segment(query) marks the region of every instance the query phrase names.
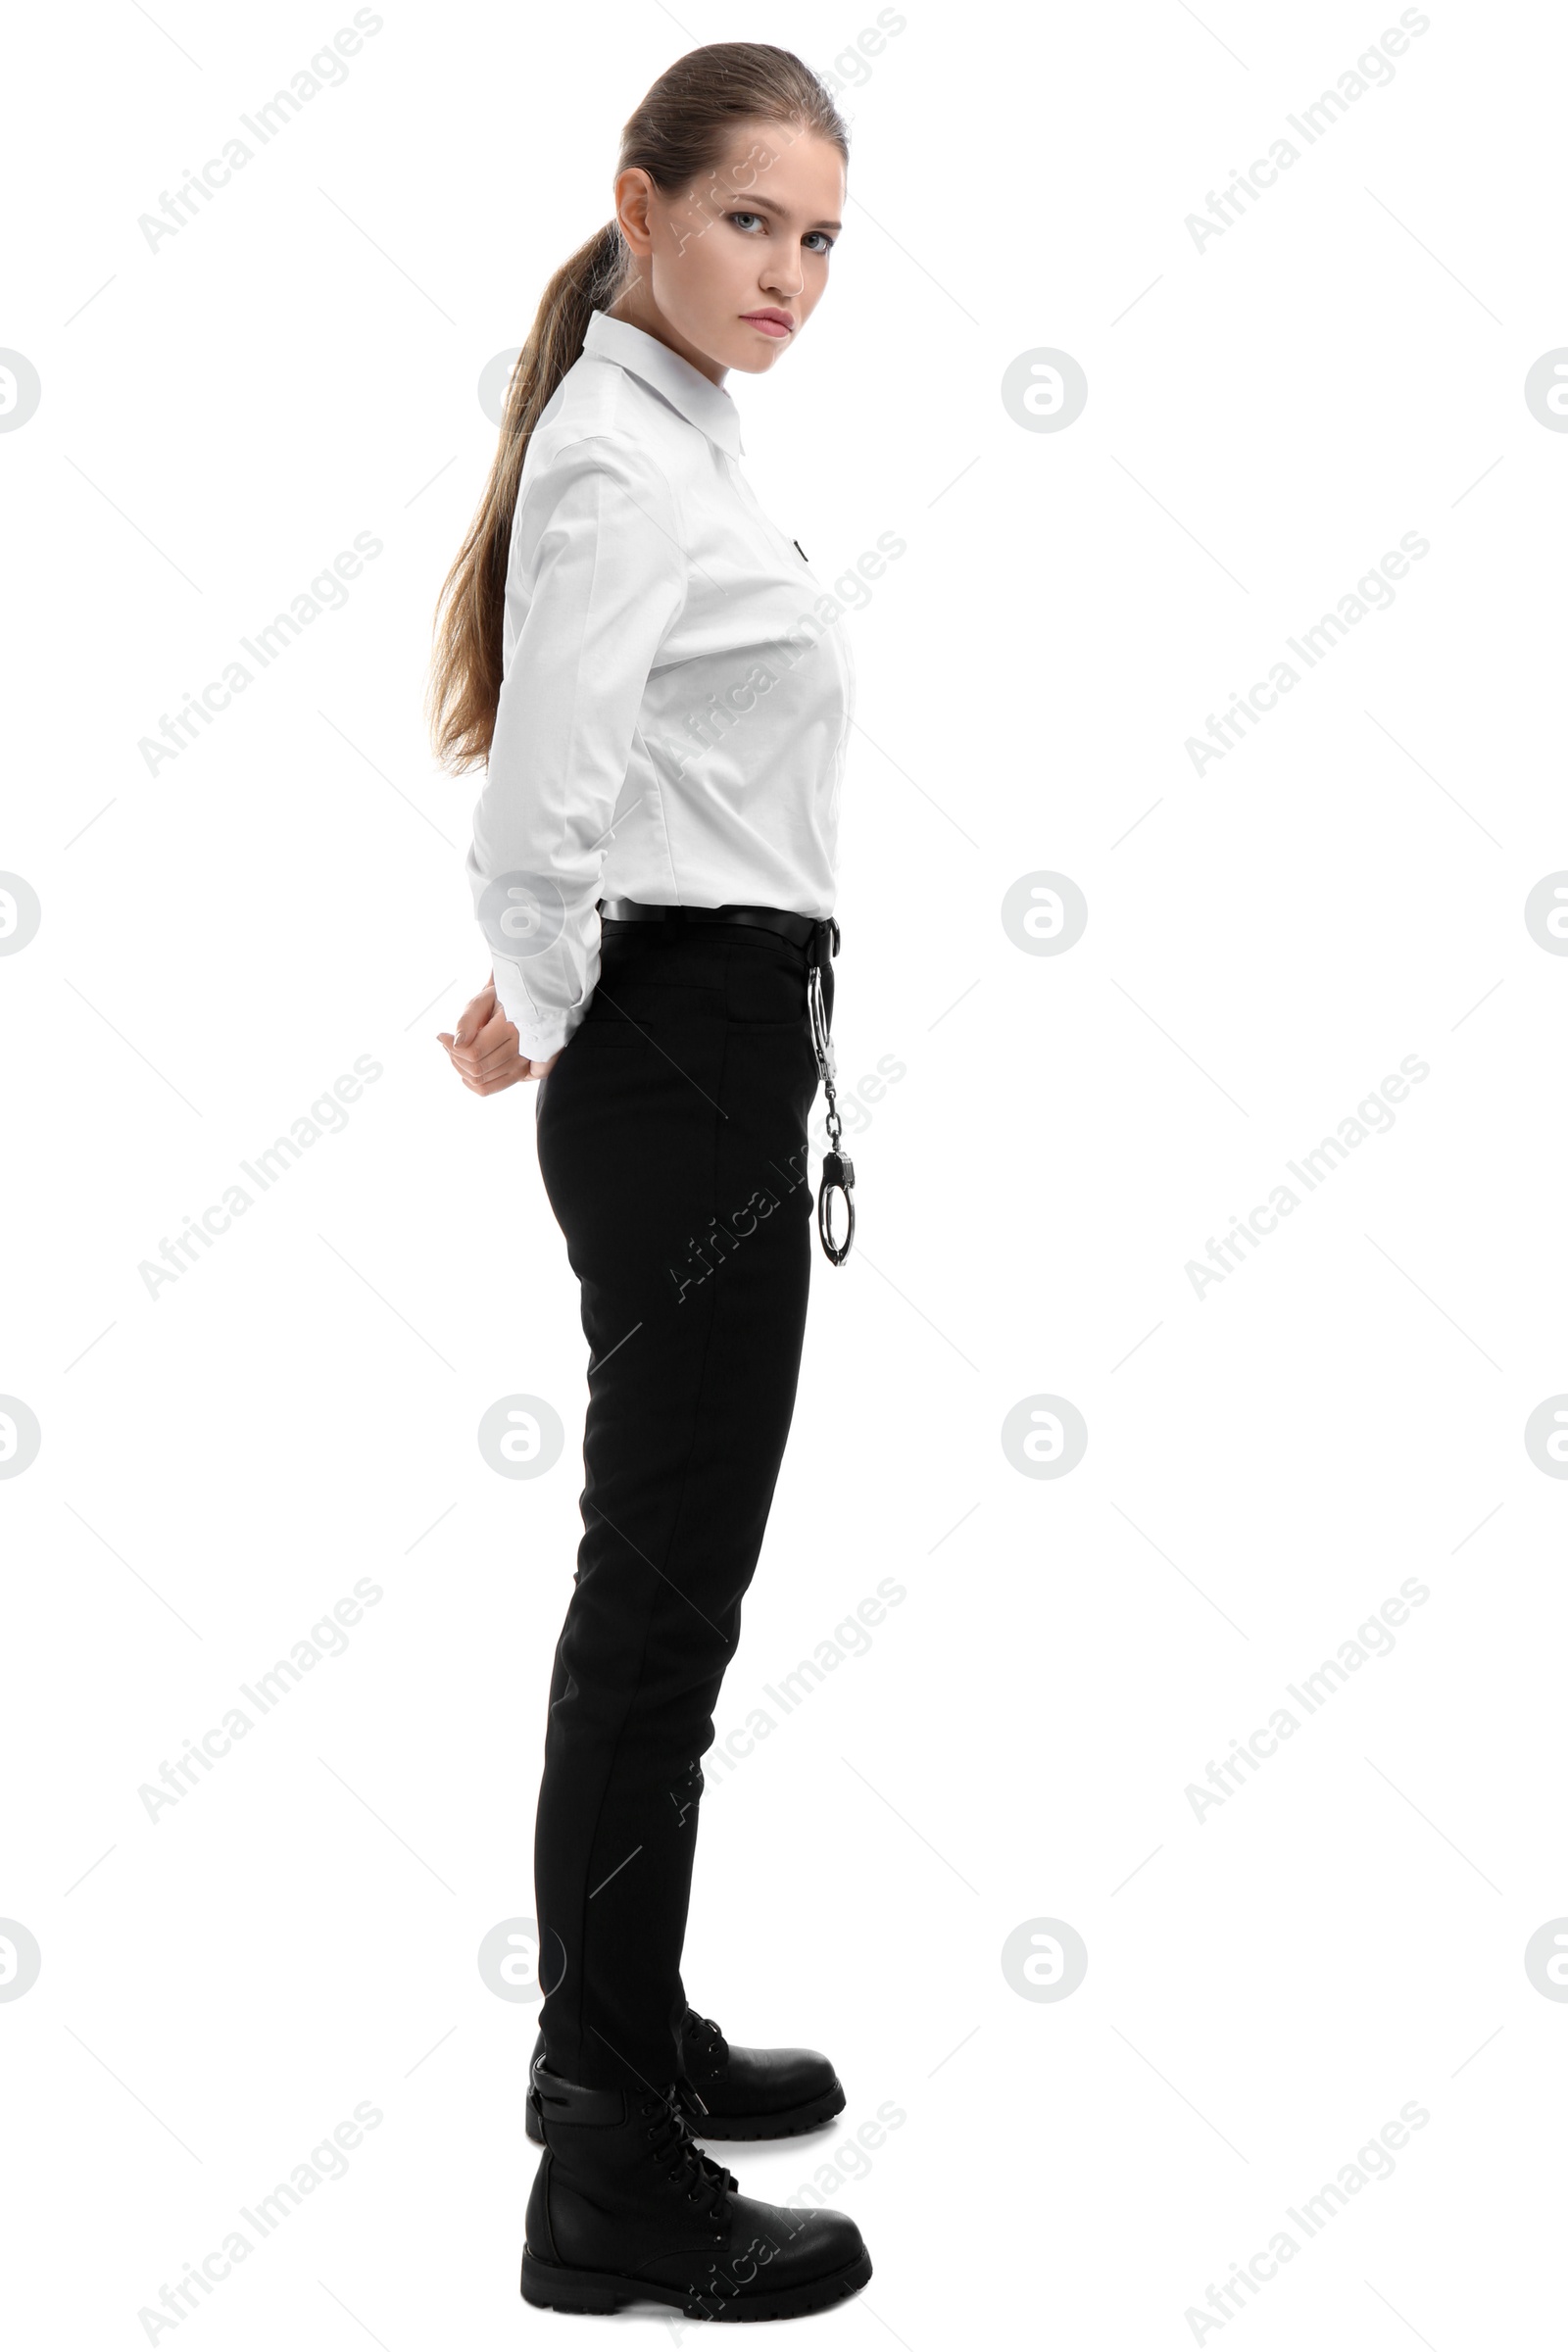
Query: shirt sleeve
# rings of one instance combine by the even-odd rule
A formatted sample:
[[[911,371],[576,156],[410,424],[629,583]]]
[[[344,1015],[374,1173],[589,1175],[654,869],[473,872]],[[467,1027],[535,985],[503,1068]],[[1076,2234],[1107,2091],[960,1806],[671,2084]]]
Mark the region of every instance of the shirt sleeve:
[[[546,1059],[564,1045],[583,1018],[600,973],[600,875],[616,804],[623,788],[646,686],[662,639],[685,601],[687,568],[673,494],[652,460],[630,439],[598,433],[564,447],[525,484],[514,515],[506,582],[507,659],[483,791],[475,808],[466,868],[480,924],[491,950],[497,996],[528,1058]]]

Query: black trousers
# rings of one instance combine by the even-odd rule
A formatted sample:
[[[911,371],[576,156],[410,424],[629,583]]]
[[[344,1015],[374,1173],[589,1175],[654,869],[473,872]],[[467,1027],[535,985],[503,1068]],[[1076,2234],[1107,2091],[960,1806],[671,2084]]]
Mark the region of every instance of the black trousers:
[[[808,1294],[813,1211],[806,1129],[818,1079],[807,1007],[807,950],[753,926],[605,922],[601,978],[586,1017],[540,1087],[536,1132],[542,1177],[577,1277],[589,1355],[581,1537],[574,1585],[555,1658],[534,1842],[546,2063],[569,2080],[602,2087],[669,2082],[680,2070],[681,1959],[706,1752],[722,1677],[734,1653],[794,1408]],[[831,1016],[832,964],[822,986]]]

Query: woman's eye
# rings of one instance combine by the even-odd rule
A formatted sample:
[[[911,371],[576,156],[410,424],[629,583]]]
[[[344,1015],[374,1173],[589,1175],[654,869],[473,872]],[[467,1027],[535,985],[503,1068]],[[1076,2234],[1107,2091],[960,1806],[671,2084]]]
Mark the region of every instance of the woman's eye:
[[[734,211],[725,217],[744,234],[750,235],[766,230],[767,222],[763,217],[752,212]],[[810,231],[806,234],[803,243],[808,251],[821,254],[831,251],[836,239],[827,231]]]

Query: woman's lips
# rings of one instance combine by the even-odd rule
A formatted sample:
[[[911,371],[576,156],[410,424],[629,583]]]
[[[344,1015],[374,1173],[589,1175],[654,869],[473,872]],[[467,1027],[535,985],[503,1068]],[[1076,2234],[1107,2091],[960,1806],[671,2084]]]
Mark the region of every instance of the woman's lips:
[[[788,315],[777,311],[765,310],[755,313],[743,315],[747,321],[773,339],[780,339],[793,331],[793,321]]]

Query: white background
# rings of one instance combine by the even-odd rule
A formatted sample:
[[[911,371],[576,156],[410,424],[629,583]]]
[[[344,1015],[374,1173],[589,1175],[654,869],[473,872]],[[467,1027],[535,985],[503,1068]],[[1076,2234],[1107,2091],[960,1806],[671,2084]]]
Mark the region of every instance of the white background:
[[[1561,1208],[1566,962],[1526,932],[1525,895],[1567,861],[1560,724],[1565,439],[1530,414],[1525,373],[1567,339],[1560,234],[1565,27],[1547,9],[1436,5],[1396,67],[1202,251],[1185,224],[1399,17],[1365,0],[1038,11],[913,6],[874,57],[852,55],[875,9],[387,7],[358,58],[185,228],[151,251],[137,221],[351,20],[320,2],[240,12],[167,0],[38,15],[13,32],[7,160],[13,256],[0,337],[40,372],[38,413],[1,442],[12,677],[1,862],[39,894],[39,934],[0,966],[11,1146],[0,1387],[38,1415],[38,1459],[2,1484],[6,1838],[0,1910],[38,1939],[38,1982],[0,2010],[7,2124],[0,2147],[19,2342],[145,2343],[139,2316],[365,2100],[381,2126],[161,2344],[477,2347],[670,2323],[562,2321],[520,2305],[524,2071],[535,2016],[480,1980],[480,1938],[532,1909],[530,1844],[549,1664],[574,1563],[585,1356],[572,1279],[536,1172],[532,1089],[472,1098],[434,1041],[488,969],[461,868],[476,783],[435,770],[420,718],[432,606],[493,455],[478,374],[522,336],[548,274],[605,217],[618,126],[657,73],[700,40],[772,38],[846,82],[852,198],[825,303],[772,378],[732,380],[759,495],[828,581],[889,530],[908,544],[851,621],[861,689],[842,837],[837,1049],[844,1077],[906,1064],[856,1138],[860,1241],[843,1272],[818,1259],[798,1419],[717,1729],[725,1736],[887,1576],[907,1597],[706,1800],[686,1984],[732,2037],[828,2048],[849,2091],[841,2131],[736,2159],[753,2194],[823,2193],[858,2218],[877,2267],[864,2295],[810,2326],[846,2344],[1436,2346],[1535,2342],[1559,2310],[1564,2010],[1526,1977],[1527,1939],[1566,1911],[1561,1746],[1565,1487],[1526,1455],[1526,1416],[1567,1386]],[[383,543],[348,596],[156,776],[137,746],[363,531]],[[1184,746],[1410,531],[1431,551],[1238,748],[1198,774]],[[365,1577],[383,1593],[348,1640],[156,1823],[137,1793]],[[156,1298],[137,1270],[364,1054],[382,1066],[348,1117]],[[1199,1298],[1185,1269],[1409,1055],[1431,1074],[1242,1265]],[[1411,1577],[1429,1597],[1275,1755],[1200,1820],[1188,1792]],[[498,1479],[474,1443],[480,1413],[514,1392],[553,1401],[568,1444],[548,1477]],[[1044,1393],[1083,1412],[1088,1453],[1064,1479],[1020,1477],[1001,1447],[1004,1415]],[[1006,890],[1040,870],[1075,880],[1090,921],[1066,955],[1021,954],[1000,919]],[[1006,367],[1047,347],[1080,362],[1090,399],[1068,430],[1025,431],[1003,406]],[[1070,1998],[1026,2000],[1003,1973],[1004,1941],[1032,1920],[1068,1922],[1089,1953]],[[1430,2119],[1314,2237],[1287,2220],[1410,2101]],[[1286,2228],[1300,2251],[1220,2325],[1204,2294]],[[835,2155],[886,2104],[906,2118],[870,2155]]]

